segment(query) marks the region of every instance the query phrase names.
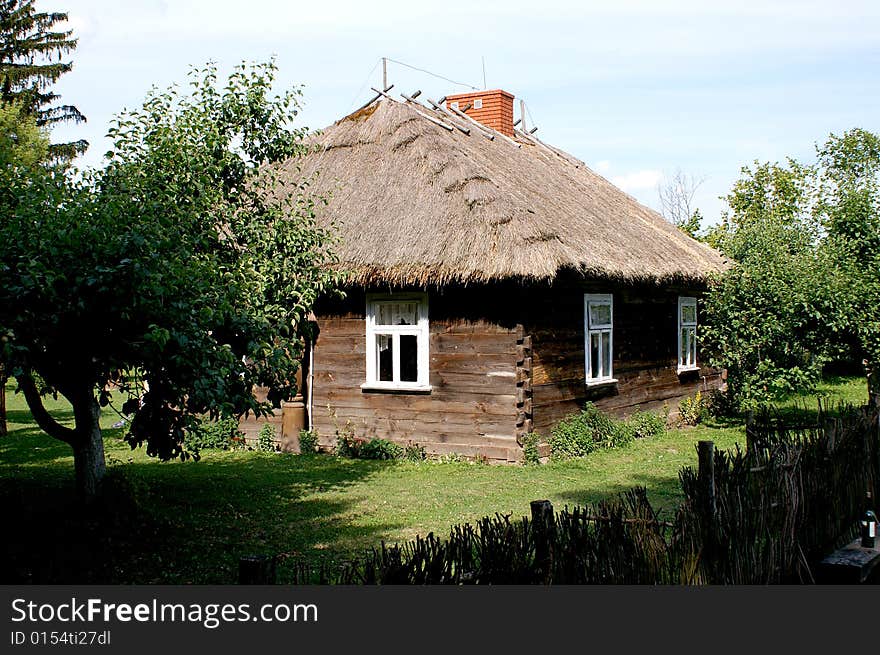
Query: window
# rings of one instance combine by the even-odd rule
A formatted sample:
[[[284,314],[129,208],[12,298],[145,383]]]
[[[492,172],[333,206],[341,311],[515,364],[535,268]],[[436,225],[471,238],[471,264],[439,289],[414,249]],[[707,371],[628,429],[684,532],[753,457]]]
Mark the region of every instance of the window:
[[[587,385],[612,383],[617,381],[612,377],[613,343],[613,296],[609,294],[584,294],[586,381]]]
[[[483,103],[482,99],[479,98],[474,100],[473,107],[475,109],[482,109],[483,107]]]
[[[696,297],[679,297],[678,302],[678,371],[697,370],[697,348],[696,339],[697,317],[697,308]]]
[[[374,389],[429,391],[428,364],[429,336],[426,294],[393,294],[395,295],[367,296],[366,335],[366,366],[367,378],[362,388]]]
[[[459,103],[456,101],[452,101],[454,102],[450,102],[450,107],[457,110],[458,108],[459,110]]]

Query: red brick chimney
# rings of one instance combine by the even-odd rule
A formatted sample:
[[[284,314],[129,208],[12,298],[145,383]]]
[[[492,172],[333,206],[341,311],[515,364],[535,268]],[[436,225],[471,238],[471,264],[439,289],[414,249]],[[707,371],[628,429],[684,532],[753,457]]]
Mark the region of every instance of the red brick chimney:
[[[446,106],[456,108],[475,120],[509,137],[514,137],[513,114],[513,104],[514,96],[506,91],[495,89],[451,95],[446,97]]]

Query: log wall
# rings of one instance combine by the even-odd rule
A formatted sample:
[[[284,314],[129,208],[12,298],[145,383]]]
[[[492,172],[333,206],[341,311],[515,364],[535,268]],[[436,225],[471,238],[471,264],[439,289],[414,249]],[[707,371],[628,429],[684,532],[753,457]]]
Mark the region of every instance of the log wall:
[[[588,399],[607,412],[623,417],[638,409],[660,410],[665,403],[674,414],[682,397],[721,386],[720,372],[708,368],[677,375],[677,296],[699,296],[700,290],[686,287],[589,283],[564,277],[551,284],[504,284],[429,291],[430,353],[430,394],[365,392],[365,292],[349,291],[345,300],[321,302],[316,309],[320,333],[315,343],[312,418],[322,448],[334,447],[337,430],[349,423],[357,437],[380,437],[404,444],[417,443],[433,454],[456,453],[505,461],[521,461],[523,436],[534,430],[545,436],[564,417],[579,410]],[[613,371],[617,384],[587,389],[584,378],[583,293],[614,293]]]
[[[402,444],[419,443],[431,454],[458,453],[470,457],[484,456],[492,460],[519,461],[522,451],[516,440],[517,406],[516,370],[518,329],[494,311],[491,299],[477,291],[468,298],[447,293],[429,293],[430,350],[429,371],[430,394],[363,391],[360,386],[366,379],[365,297],[363,293],[351,293],[345,302],[323,303],[317,310],[319,334],[315,344],[312,417],[321,448],[330,449],[335,445],[337,430],[349,423],[356,436],[363,438],[386,438]]]
[[[526,320],[525,331],[532,337],[532,406],[534,430],[545,435],[564,417],[579,410],[587,400],[603,410],[618,416],[627,416],[637,409],[658,411],[666,404],[673,415],[682,397],[693,395],[697,390],[708,391],[722,385],[720,372],[706,367],[679,375],[677,371],[678,296],[700,296],[700,290],[692,288],[621,285],[584,285],[562,280],[544,294],[530,294],[530,315]],[[588,388],[585,384],[585,352],[583,318],[583,293],[614,293],[613,339],[613,376],[619,381],[615,384]]]

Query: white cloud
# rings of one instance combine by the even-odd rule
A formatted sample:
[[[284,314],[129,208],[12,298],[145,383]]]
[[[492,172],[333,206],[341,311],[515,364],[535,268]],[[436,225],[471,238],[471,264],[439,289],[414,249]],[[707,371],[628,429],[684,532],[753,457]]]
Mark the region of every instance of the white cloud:
[[[611,182],[621,189],[628,192],[641,191],[651,189],[655,189],[663,177],[663,173],[658,170],[649,169],[647,170],[641,170],[621,175],[613,176]]]

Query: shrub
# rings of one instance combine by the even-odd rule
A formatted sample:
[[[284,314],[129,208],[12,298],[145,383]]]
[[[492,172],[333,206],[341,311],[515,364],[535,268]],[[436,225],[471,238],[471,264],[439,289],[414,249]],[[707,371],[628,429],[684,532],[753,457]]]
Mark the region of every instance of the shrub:
[[[549,440],[551,451],[551,456],[555,459],[563,459],[582,456],[601,448],[610,448],[632,440],[628,430],[622,428],[620,424],[596,408],[593,404],[588,402],[580,413],[571,415],[562,420],[552,432]]]
[[[404,454],[404,459],[415,462],[423,461],[427,459],[427,454],[423,445],[411,442],[405,447]]]
[[[666,421],[664,417],[651,412],[636,411],[627,422],[627,428],[633,438],[636,439],[663,435],[666,431]]]
[[[365,443],[361,443],[357,456],[363,459],[380,460],[392,460],[404,458],[404,448],[398,444],[388,440],[379,438],[374,438]]]
[[[683,398],[679,404],[679,412],[681,420],[684,424],[694,426],[700,423],[704,419],[708,409],[706,401],[699,390],[693,398],[689,397]]]
[[[523,440],[524,461],[528,464],[540,464],[540,454],[539,450],[540,434],[533,432],[526,434]]]
[[[275,438],[275,430],[271,423],[264,423],[259,432],[257,442],[258,450],[265,452],[275,452],[277,449]]]
[[[366,441],[355,436],[353,432],[348,430],[337,431],[337,441],[335,450],[336,456],[351,458],[359,458],[361,448]]]
[[[352,430],[344,430],[337,433],[336,454],[341,457],[356,459],[383,460],[403,459],[406,450],[400,445],[386,439],[376,438],[366,440],[355,436]]]
[[[221,450],[228,450],[244,447],[244,437],[239,428],[239,421],[233,418],[216,421],[200,421],[190,428],[186,434],[184,444],[187,451],[197,453],[202,450],[216,449]]]
[[[313,454],[318,452],[318,434],[313,430],[303,430],[305,429],[299,431],[299,445],[301,454]]]

